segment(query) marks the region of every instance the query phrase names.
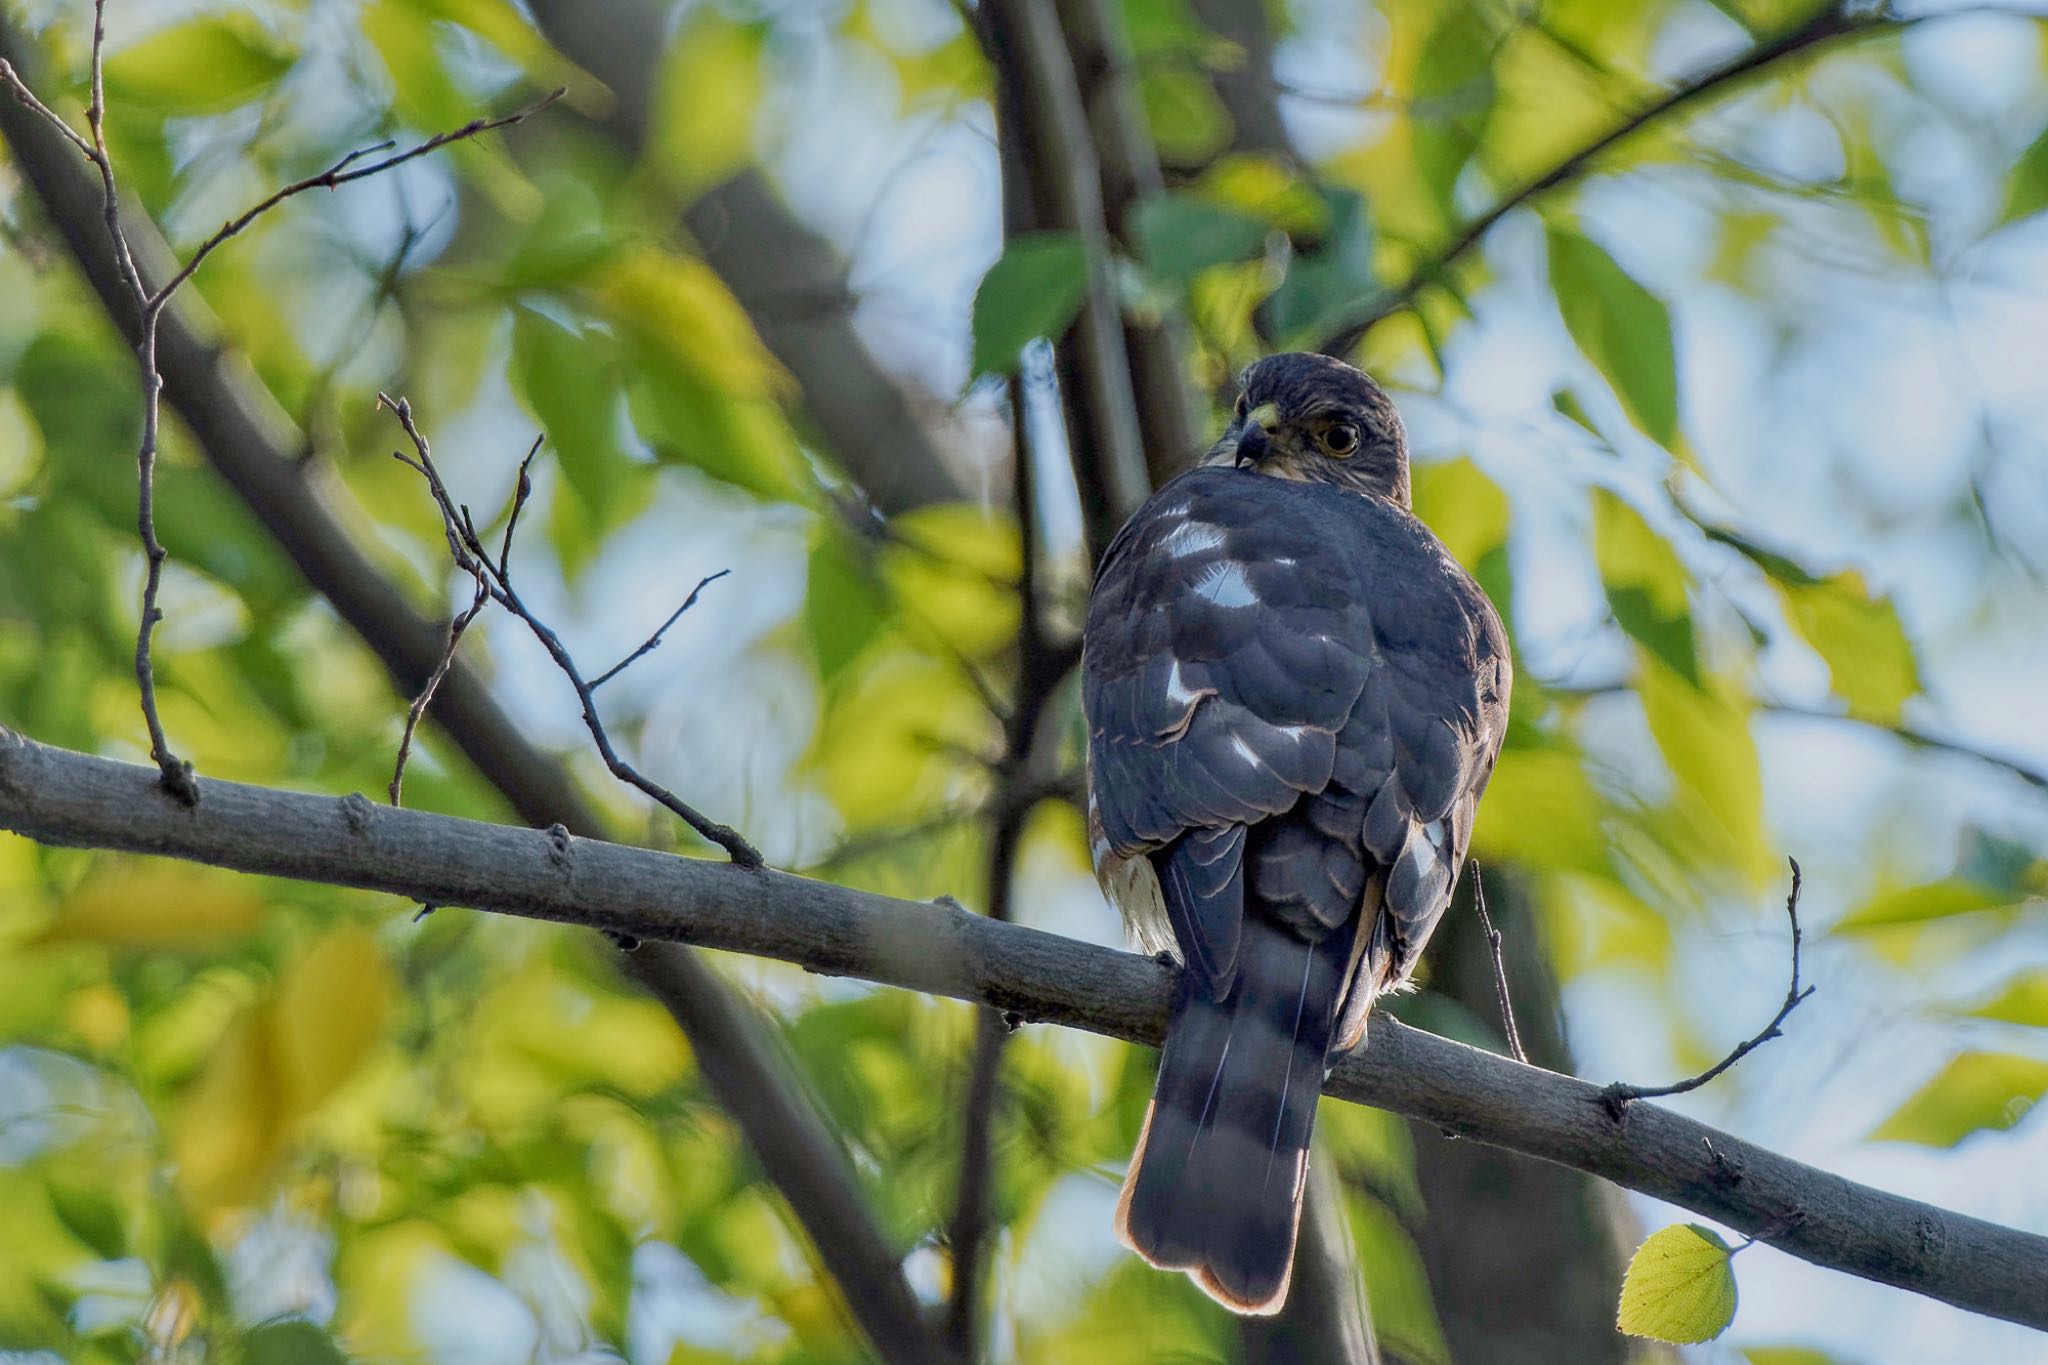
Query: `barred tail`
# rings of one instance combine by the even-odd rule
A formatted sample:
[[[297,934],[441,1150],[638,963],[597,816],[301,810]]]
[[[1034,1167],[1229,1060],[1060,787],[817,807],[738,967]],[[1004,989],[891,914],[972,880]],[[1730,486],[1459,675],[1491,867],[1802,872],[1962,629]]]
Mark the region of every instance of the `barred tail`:
[[[1209,1296],[1238,1314],[1278,1313],[1289,1288],[1312,1127],[1352,935],[1337,932],[1314,944],[1247,905],[1234,982],[1223,999],[1212,999],[1194,972],[1185,979],[1169,1027],[1154,1095],[1124,1186],[1116,1223],[1121,1240],[1154,1266],[1187,1271]]]

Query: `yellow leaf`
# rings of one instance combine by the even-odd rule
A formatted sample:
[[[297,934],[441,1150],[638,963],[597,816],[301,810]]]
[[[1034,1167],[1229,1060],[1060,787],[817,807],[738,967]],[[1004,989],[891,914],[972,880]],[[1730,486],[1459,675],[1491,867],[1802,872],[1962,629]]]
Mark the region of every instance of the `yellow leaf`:
[[[1426,523],[1460,564],[1470,572],[1488,552],[1504,544],[1508,532],[1511,512],[1506,494],[1467,457],[1416,465],[1412,472],[1414,512]]]
[[[1535,867],[1575,870],[1600,875],[1608,874],[1608,841],[1599,823],[1600,799],[1576,754],[1567,749],[1514,747],[1503,753],[1480,808],[1473,840],[1474,852],[1484,860],[1503,859]]]
[[[61,1346],[68,1335],[60,1318],[40,1289],[60,1280],[97,1257],[66,1228],[52,1204],[43,1181],[24,1169],[0,1167],[0,1208],[5,1210],[6,1233],[0,1237],[0,1338],[13,1347]]]
[[[103,982],[79,988],[65,1003],[65,1026],[97,1052],[109,1052],[127,1038],[130,1019],[126,998]]]
[[[1905,702],[1920,691],[1915,654],[1891,600],[1872,596],[1859,574],[1845,571],[1815,583],[1776,583],[1801,634],[1827,664],[1835,692],[1847,702],[1852,716],[1890,725],[1899,721]]]
[[[201,17],[161,30],[121,50],[106,62],[105,79],[119,100],[181,115],[217,112],[245,102],[268,90],[291,66],[292,58],[252,14],[231,13]]]
[[[277,983],[271,1014],[274,1035],[273,1054],[282,1087],[282,1116],[287,1122],[310,1114],[354,1074],[381,1038],[395,986],[391,972],[368,931],[350,926],[327,935],[286,969]]]
[[[610,316],[631,333],[680,365],[738,396],[779,398],[789,391],[790,380],[758,336],[749,318],[726,286],[702,261],[649,248],[619,254],[607,262],[594,288]]]
[[[694,193],[724,180],[752,160],[754,120],[764,86],[761,65],[763,35],[760,29],[736,24],[710,6],[698,6],[674,39],[662,68],[648,154],[655,171],[679,191]]]
[[[537,959],[492,987],[477,1005],[470,1022],[475,1054],[461,1076],[465,1096],[488,1124],[520,1122],[554,1106],[565,1092],[601,1086],[644,1097],[675,1083],[684,1073],[689,1059],[682,1037],[668,1013],[653,1002],[600,992]]]
[[[1673,1343],[1702,1343],[1720,1335],[1732,1320],[1736,1305],[1736,1287],[1730,1263],[1730,1249],[1712,1231],[1693,1224],[1668,1226],[1649,1237],[1636,1252],[1626,1271],[1617,1318],[1619,1329],[1628,1334]]]
[[[880,557],[881,575],[913,624],[931,630],[944,644],[969,658],[981,659],[1011,643],[1020,621],[1018,597],[1010,586],[1020,572],[1021,550],[1015,521],[1006,514],[965,504],[944,504],[915,509],[894,519],[899,542],[886,545]]]
[[[0,504],[25,488],[41,467],[43,456],[42,434],[29,409],[13,388],[0,389]]]
[[[63,901],[56,918],[32,943],[93,942],[119,947],[148,949],[216,947],[251,930],[264,914],[265,902],[252,880],[180,862],[113,858]]]
[[[992,722],[956,669],[921,653],[890,649],[862,657],[833,698],[812,757],[826,792],[853,831],[885,828],[923,815],[939,803],[966,795],[969,783],[981,775],[956,750],[985,751],[995,739]]]
[[[1675,806],[1715,855],[1755,891],[1776,875],[1779,868],[1767,845],[1763,823],[1761,770],[1745,706],[1725,697],[1723,689],[1694,687],[1647,651],[1642,653],[1639,690],[1649,727],[1678,785]]]
[[[2009,1129],[2023,1119],[2048,1090],[2048,1061],[2018,1055],[1968,1051],[1954,1060],[1870,1134],[1873,1139],[1907,1142],[1934,1147],[1951,1147],[1979,1131]]]
[[[184,1095],[171,1143],[179,1191],[190,1208],[199,1211],[252,1204],[267,1190],[282,1146],[279,1106],[281,1088],[272,1051],[268,1010],[260,1006],[244,1011],[230,1025],[210,1050],[197,1080]]]
[[[413,1360],[423,1358],[414,1324],[413,1297],[415,1289],[425,1282],[433,1263],[451,1260],[444,1238],[429,1222],[414,1219],[368,1230],[345,1244],[335,1276],[339,1292],[339,1334],[348,1344],[351,1358]]]

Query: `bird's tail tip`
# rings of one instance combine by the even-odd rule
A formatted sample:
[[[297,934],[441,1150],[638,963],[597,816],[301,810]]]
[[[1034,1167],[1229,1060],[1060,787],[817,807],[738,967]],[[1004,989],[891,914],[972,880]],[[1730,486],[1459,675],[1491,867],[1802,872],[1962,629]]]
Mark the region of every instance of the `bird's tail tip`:
[[[1242,1316],[1272,1317],[1283,1310],[1289,1293],[1301,1211],[1301,1192],[1305,1184],[1306,1152],[1302,1153],[1294,1187],[1293,1220],[1276,1282],[1266,1275],[1253,1276],[1243,1285],[1231,1285],[1222,1278],[1223,1267],[1211,1264],[1197,1251],[1189,1250],[1176,1254],[1150,1241],[1133,1228],[1132,1208],[1144,1171],[1144,1159],[1158,1101],[1150,1100],[1122,1186],[1114,1219],[1114,1230],[1121,1244],[1155,1269],[1184,1272],[1204,1294],[1231,1313]]]

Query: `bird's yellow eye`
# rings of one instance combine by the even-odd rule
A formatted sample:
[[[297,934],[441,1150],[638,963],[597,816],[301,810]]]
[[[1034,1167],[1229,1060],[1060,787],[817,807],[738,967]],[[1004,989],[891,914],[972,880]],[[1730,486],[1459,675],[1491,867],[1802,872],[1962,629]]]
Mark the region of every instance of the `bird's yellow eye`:
[[[1341,458],[1352,454],[1359,446],[1359,431],[1355,425],[1341,423],[1329,426],[1319,433],[1319,442],[1327,454]]]
[[[1240,393],[1236,400],[1234,411],[1234,419],[1240,423],[1246,418],[1249,408],[1247,395]]]

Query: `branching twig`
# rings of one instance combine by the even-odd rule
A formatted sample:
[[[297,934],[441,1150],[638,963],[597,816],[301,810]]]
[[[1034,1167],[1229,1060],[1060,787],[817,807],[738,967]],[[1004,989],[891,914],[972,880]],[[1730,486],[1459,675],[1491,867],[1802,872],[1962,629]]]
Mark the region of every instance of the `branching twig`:
[[[94,0],[87,133],[83,135],[34,95],[9,62],[0,59],[0,81],[14,98],[58,131],[100,174],[103,219],[118,272],[139,321],[135,348],[144,418],[136,457],[138,477],[137,530],[145,555],[145,576],[134,657],[140,703],[162,789],[189,807],[199,800],[191,764],[172,752],[159,712],[153,657],[154,630],[163,617],[159,602],[167,552],[156,533],[154,476],[159,449],[163,381],[157,355],[159,322],[172,297],[214,250],[286,199],[317,187],[331,188],[380,173],[453,142],[516,123],[552,103],[565,92],[559,89],[533,104],[502,118],[476,120],[365,167],[355,163],[395,145],[389,142],[347,154],[321,174],[281,188],[228,223],[206,240],[154,291],[145,283],[121,219],[120,188],[105,134],[105,0]],[[394,775],[394,801],[400,774]]]
[[[1782,1035],[1781,1026],[1796,1007],[1815,991],[1813,986],[1801,987],[1800,960],[1802,933],[1797,916],[1797,908],[1802,886],[1802,871],[1796,859],[1787,858],[1792,875],[1786,906],[1791,932],[1791,966],[1790,981],[1784,1001],[1768,1024],[1754,1036],[1742,1043],[1712,1067],[1688,1079],[1662,1086],[1646,1087],[1620,1082],[1612,1083],[1599,1092],[1599,1099],[1618,1122],[1625,1116],[1628,1106],[1637,1099],[1663,1097],[1690,1092],[1712,1081],[1765,1043]]]
[[[490,601],[489,585],[479,574],[475,580],[475,592],[470,606],[451,620],[445,648],[435,668],[409,707],[388,790],[389,803],[395,807],[401,804],[402,781],[418,726],[432,700],[453,664],[462,635]]]
[[[1473,880],[1475,905],[1488,943],[1505,1038],[1515,1059],[1529,1065],[1529,1059],[1522,1042],[1512,1004],[1503,954],[1503,937],[1491,920],[1486,904],[1481,866],[1476,859],[1469,863]]]
[[[704,838],[722,848],[735,863],[750,870],[763,866],[761,854],[738,832],[701,814],[665,787],[646,777],[619,755],[599,715],[594,694],[596,685],[587,681],[557,634],[524,603],[509,577],[509,555],[518,516],[531,492],[530,465],[541,443],[537,440],[523,461],[498,560],[494,561],[482,542],[467,508],[453,499],[432,458],[430,444],[417,425],[408,401],[379,393],[378,404],[393,412],[414,448],[415,456],[394,451],[394,457],[422,474],[441,520],[444,534],[454,565],[486,587],[489,597],[524,622],[577,692],[585,725],[610,772],[671,811]],[[652,648],[663,632],[659,631],[647,644],[598,680],[603,682]],[[694,591],[683,610],[696,600]]]
[[[318,188],[334,189],[347,183],[376,176],[447,145],[520,123],[554,104],[566,94],[566,88],[558,87],[539,99],[505,116],[474,119],[458,128],[435,135],[405,150],[360,168],[353,163],[394,147],[395,139],[349,152],[324,171],[281,188],[223,225],[197,247],[185,263],[148,301],[157,307],[194,274],[207,257],[223,243],[247,229],[256,219],[290,198]]]
[[[657,648],[667,630],[671,627],[694,605],[705,586],[730,574],[730,569],[721,569],[702,578],[677,608],[649,638],[619,662],[589,683],[593,692],[635,662]],[[508,521],[507,551],[510,543],[510,525]]]

